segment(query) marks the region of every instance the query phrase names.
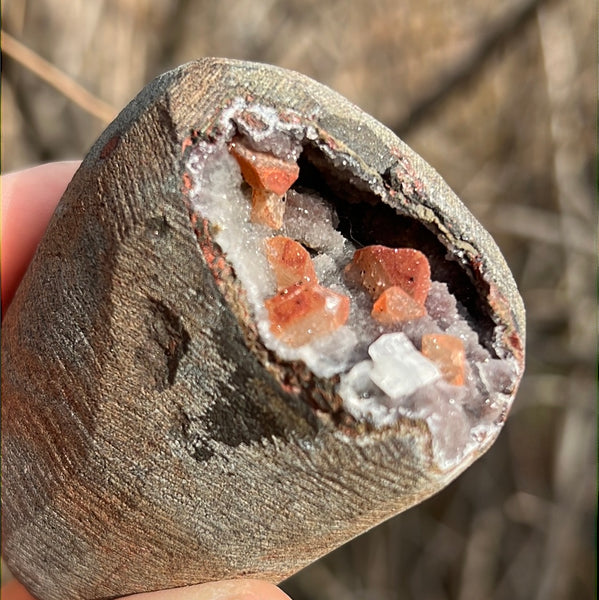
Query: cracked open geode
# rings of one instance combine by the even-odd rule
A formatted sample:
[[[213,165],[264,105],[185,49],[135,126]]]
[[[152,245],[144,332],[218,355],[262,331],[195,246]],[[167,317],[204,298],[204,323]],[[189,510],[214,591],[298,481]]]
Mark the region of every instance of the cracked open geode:
[[[492,445],[504,422],[524,368],[524,310],[511,275],[493,241],[430,166],[381,125],[335,93],[301,75],[269,66],[206,58],[163,75],[142,91],[97,141],[68,188],[3,323],[2,349],[3,489],[3,554],[13,572],[40,598],[104,598],[216,579],[251,576],[278,581],[354,536],[440,490]]]

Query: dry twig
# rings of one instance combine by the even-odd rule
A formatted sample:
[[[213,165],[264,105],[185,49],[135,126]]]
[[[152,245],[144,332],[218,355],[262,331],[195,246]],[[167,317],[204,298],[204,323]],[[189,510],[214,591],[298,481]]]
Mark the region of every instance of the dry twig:
[[[95,96],[62,71],[7,33],[2,30],[1,35],[2,51],[25,67],[94,117],[106,123],[112,121],[116,116],[118,110]]]

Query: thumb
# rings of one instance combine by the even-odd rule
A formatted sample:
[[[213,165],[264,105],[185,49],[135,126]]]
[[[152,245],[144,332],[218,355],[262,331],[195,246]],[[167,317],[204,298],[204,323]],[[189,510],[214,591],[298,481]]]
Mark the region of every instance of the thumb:
[[[214,582],[180,588],[140,594],[126,597],[120,600],[289,600],[288,596],[277,587],[265,581],[240,579]]]
[[[288,596],[275,586],[266,582],[255,580],[231,580],[225,581],[213,582],[181,588],[148,593],[144,593],[126,597],[120,600],[289,600]],[[35,600],[18,581],[14,580],[2,587],[2,598],[6,600]]]
[[[2,176],[1,247],[1,274],[2,310],[6,309],[31,259],[55,208],[67,185],[80,163],[75,161],[43,165]]]

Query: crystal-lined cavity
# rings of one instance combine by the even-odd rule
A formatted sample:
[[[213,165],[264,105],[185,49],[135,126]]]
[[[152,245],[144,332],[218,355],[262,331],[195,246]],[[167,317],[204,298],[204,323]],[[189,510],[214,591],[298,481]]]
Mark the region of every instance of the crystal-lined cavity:
[[[302,128],[300,119],[276,123],[273,111],[261,111],[273,120],[253,135],[251,125],[228,112],[221,139],[199,143],[187,166],[194,183],[190,193],[193,209],[214,228],[213,242],[222,250],[244,292],[262,343],[282,361],[302,361],[317,378],[336,378],[335,388],[346,412],[358,421],[366,421],[377,427],[392,425],[402,418],[425,419],[434,438],[433,450],[440,466],[448,468],[477,444],[482,429],[495,427],[510,390],[505,381],[516,374],[512,359],[498,359],[480,344],[467,312],[443,282],[432,280],[430,259],[421,249],[380,244],[362,244],[341,232],[353,230],[337,214],[346,198],[321,189],[312,170],[302,178],[301,158],[305,145],[315,144],[315,133]],[[333,149],[329,148],[330,169],[336,169]],[[338,163],[347,169],[347,161]]]

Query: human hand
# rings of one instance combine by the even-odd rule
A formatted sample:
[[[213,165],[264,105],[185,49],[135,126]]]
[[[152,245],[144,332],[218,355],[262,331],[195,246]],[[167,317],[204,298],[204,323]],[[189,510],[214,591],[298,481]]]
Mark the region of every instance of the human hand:
[[[266,582],[255,580],[226,580],[161,591],[134,595],[120,600],[289,600],[288,596],[275,586]],[[18,581],[14,580],[2,587],[2,600],[35,600]]]
[[[2,209],[1,274],[2,315],[5,312],[32,257],[53,212],[67,185],[80,163],[76,161],[49,164],[2,176]],[[288,600],[288,596],[272,584],[255,580],[236,580],[213,582],[181,588],[141,594],[126,597],[133,600]],[[13,580],[2,587],[2,599],[7,600],[35,600],[20,583]]]
[[[57,204],[65,189],[80,163],[76,161],[68,161],[48,164],[2,176],[1,281],[2,315],[6,311],[44,232]]]

